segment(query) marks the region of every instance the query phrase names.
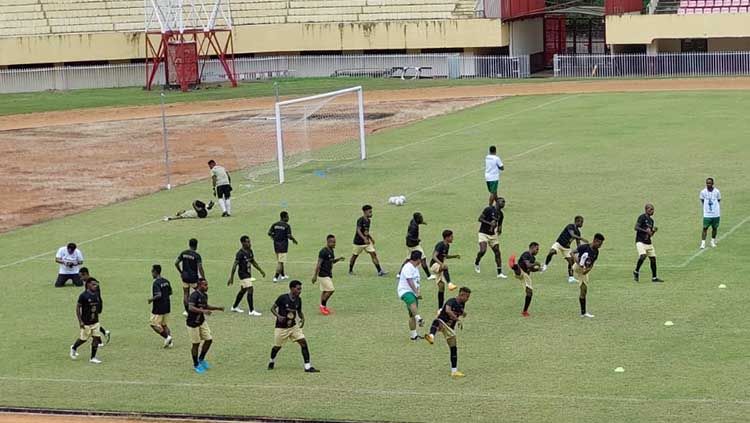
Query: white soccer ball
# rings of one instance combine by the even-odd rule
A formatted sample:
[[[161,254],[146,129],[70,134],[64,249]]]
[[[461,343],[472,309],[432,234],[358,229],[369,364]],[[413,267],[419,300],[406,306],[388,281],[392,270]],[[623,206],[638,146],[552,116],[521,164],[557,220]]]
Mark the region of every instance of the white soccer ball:
[[[406,201],[406,197],[402,195],[403,196],[399,196],[399,201],[402,206]]]
[[[389,197],[388,202],[390,204],[396,204],[396,199],[398,198],[394,196],[390,196],[392,197]]]
[[[402,206],[403,204],[403,202],[400,197],[396,197],[394,204],[397,206]]]

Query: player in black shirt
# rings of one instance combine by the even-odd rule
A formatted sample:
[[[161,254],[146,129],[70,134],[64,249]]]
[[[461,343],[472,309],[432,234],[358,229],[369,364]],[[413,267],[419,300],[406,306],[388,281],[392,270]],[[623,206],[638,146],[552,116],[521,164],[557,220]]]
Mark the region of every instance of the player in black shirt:
[[[77,359],[78,355],[77,349],[90,338],[92,339],[90,363],[97,364],[102,362],[96,357],[98,348],[101,343],[99,319],[99,314],[101,311],[100,295],[98,291],[98,284],[97,280],[93,278],[89,278],[85,285],[86,290],[79,295],[76,308],[76,314],[80,329],[80,333],[78,338],[70,348],[70,355],[71,359]]]
[[[371,237],[370,232],[371,219],[373,214],[372,206],[368,205],[362,206],[363,216],[357,220],[355,234],[353,241],[353,252],[349,264],[349,274],[352,275],[355,263],[359,255],[365,250],[370,256],[377,271],[378,276],[383,276],[387,274],[381,267],[379,261],[375,248],[375,240]]]
[[[633,272],[634,281],[638,282],[640,269],[646,258],[649,258],[652,275],[652,282],[664,282],[657,275],[657,265],[655,249],[652,243],[652,238],[658,229],[655,225],[654,221],[652,217],[655,211],[653,204],[645,204],[645,213],[639,216],[635,225],[636,237],[636,245],[639,256],[635,269]]]
[[[251,316],[261,316],[262,314],[254,309],[253,299],[254,289],[253,284],[254,278],[251,277],[251,266],[255,267],[261,274],[265,278],[265,273],[255,260],[249,236],[245,235],[240,237],[241,247],[236,254],[234,263],[231,270],[227,286],[231,286],[234,281],[235,270],[238,270],[238,275],[240,279],[240,289],[237,294],[233,305],[230,311],[240,313],[245,312],[238,307],[244,295],[246,295],[249,310],[248,313]]]
[[[202,219],[208,217],[208,212],[212,209],[214,205],[213,201],[209,201],[208,205],[200,200],[195,200],[192,204],[192,210],[181,210],[176,213],[175,216],[165,216],[163,220],[165,221],[196,218]]]
[[[150,324],[153,330],[164,339],[164,348],[169,348],[173,347],[173,339],[171,335],[171,331],[168,326],[168,318],[171,311],[171,303],[170,298],[172,294],[172,290],[170,282],[161,276],[162,267],[158,264],[153,264],[151,274],[153,279],[151,292],[152,296],[148,299],[148,303],[152,305]]]
[[[330,310],[327,306],[327,302],[333,294],[335,290],[333,282],[332,269],[335,263],[346,260],[344,257],[335,258],[334,250],[336,245],[336,239],[334,235],[328,234],[326,240],[326,246],[319,251],[314,274],[312,278],[312,284],[319,282],[321,293],[320,312],[324,315],[330,315]]]
[[[197,252],[198,240],[194,238],[189,240],[189,249],[184,251],[179,254],[175,262],[175,267],[181,276],[183,289],[183,301],[185,309],[183,315],[187,315],[188,309],[188,297],[190,293],[190,289],[196,289],[198,280],[206,277],[202,265],[202,257]]]
[[[272,348],[268,365],[268,370],[273,370],[275,366],[276,356],[286,341],[291,340],[298,343],[300,345],[304,363],[304,371],[310,373],[320,372],[312,366],[310,362],[310,355],[307,341],[302,330],[304,326],[305,318],[302,309],[302,301],[300,296],[302,288],[302,282],[293,279],[289,284],[290,293],[279,296],[271,308],[271,313],[276,317],[274,335],[274,345]]]
[[[443,240],[437,243],[435,246],[430,264],[430,270],[436,277],[435,281],[438,288],[438,305],[440,309],[444,304],[445,287],[447,282],[448,288],[451,292],[457,287],[451,283],[450,276],[446,262],[447,259],[460,259],[460,255],[450,255],[449,252],[450,245],[453,241],[453,232],[447,229],[442,232]]]
[[[574,278],[572,269],[574,261],[571,254],[571,243],[574,239],[577,247],[584,243],[588,243],[588,241],[581,237],[580,229],[583,225],[585,219],[581,216],[575,216],[574,223],[568,224],[561,232],[556,241],[552,246],[545,260],[545,263],[542,267],[542,272],[546,271],[548,266],[555,255],[559,253],[568,263],[568,283],[575,283],[576,279]]]
[[[435,276],[430,274],[430,271],[427,262],[426,256],[422,247],[419,232],[419,225],[427,224],[420,212],[415,212],[411,220],[407,229],[406,239],[407,255],[406,259],[401,266],[402,268],[406,263],[410,261],[411,253],[414,251],[419,251],[422,257],[421,262],[422,269],[428,277],[428,279],[435,279]],[[400,274],[396,276],[399,280]]]
[[[536,241],[529,244],[529,251],[524,252],[517,261],[514,255],[509,258],[509,265],[513,270],[516,278],[524,282],[525,294],[525,298],[524,307],[522,313],[522,317],[529,317],[528,311],[533,295],[533,291],[532,280],[530,274],[533,272],[537,272],[541,269],[535,258],[539,251],[539,245]]]
[[[274,282],[281,280],[287,279],[288,277],[285,273],[284,265],[287,259],[288,245],[290,240],[296,245],[298,244],[297,240],[293,237],[290,225],[288,224],[289,218],[288,212],[282,211],[280,214],[280,220],[272,225],[268,232],[269,237],[273,240],[274,249],[277,259],[277,266],[273,281]]]
[[[457,369],[457,359],[458,353],[456,341],[456,327],[463,327],[458,318],[466,318],[465,305],[470,298],[471,290],[467,287],[461,287],[458,294],[455,298],[449,299],[440,310],[438,316],[432,323],[429,334],[424,337],[431,344],[433,344],[435,336],[439,329],[445,337],[450,349],[451,372],[451,376],[455,378],[459,378],[465,375]]]
[[[499,237],[502,232],[502,225],[504,218],[504,214],[502,210],[505,205],[505,199],[502,197],[498,197],[494,205],[487,206],[477,220],[481,223],[480,224],[478,235],[479,250],[475,260],[475,273],[481,273],[480,262],[487,250],[488,244],[494,253],[496,267],[497,277],[504,279],[508,277],[502,272],[502,261],[499,241]]]
[[[107,330],[100,324],[99,330],[103,338],[101,343],[98,347],[102,347],[110,342],[111,338],[111,331]],[[82,267],[79,271],[79,275],[84,284],[90,279],[94,279],[90,275],[88,267]],[[97,291],[99,298],[100,308],[102,307],[101,290],[100,284],[97,279]]]
[[[210,366],[205,358],[212,344],[212,336],[205,316],[209,315],[214,311],[224,311],[224,307],[209,306],[208,301],[208,283],[204,278],[200,278],[197,284],[197,288],[190,296],[188,302],[188,315],[186,319],[186,323],[191,341],[192,345],[191,352],[194,370],[200,374],[204,373]],[[203,343],[202,349],[200,347],[202,341]]]
[[[581,312],[581,317],[592,318],[595,316],[586,312],[586,298],[589,278],[589,274],[598,258],[599,250],[603,243],[605,238],[601,233],[595,233],[592,244],[584,244],[579,246],[573,254],[575,262],[573,267],[575,275],[578,277],[580,288],[579,300]]]

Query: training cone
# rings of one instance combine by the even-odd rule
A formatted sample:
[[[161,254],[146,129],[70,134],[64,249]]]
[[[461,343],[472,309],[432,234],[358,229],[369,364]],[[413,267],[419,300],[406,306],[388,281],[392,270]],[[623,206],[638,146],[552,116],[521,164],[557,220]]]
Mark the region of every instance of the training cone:
[[[717,287],[720,289],[726,289],[726,285],[725,284],[721,284]]]
[[[666,321],[664,324],[664,326],[672,326],[675,324],[671,321]]]
[[[619,373],[623,373],[625,371],[623,367],[618,367],[614,369],[614,372]]]

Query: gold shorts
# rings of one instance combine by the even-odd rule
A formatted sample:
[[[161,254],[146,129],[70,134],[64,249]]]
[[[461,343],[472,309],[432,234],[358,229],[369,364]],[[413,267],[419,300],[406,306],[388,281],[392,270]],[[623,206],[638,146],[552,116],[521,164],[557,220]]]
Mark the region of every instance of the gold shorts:
[[[96,323],[92,325],[84,325],[84,327],[80,329],[79,339],[84,341],[89,339],[92,337],[100,337],[100,323]]]
[[[649,257],[656,257],[656,253],[653,244],[646,244],[639,242],[635,244],[639,255],[646,255]]]
[[[249,288],[253,287],[253,283],[256,279],[252,277],[251,278],[243,279],[240,280],[240,286],[243,288]]]
[[[168,322],[169,313],[160,315],[156,314],[151,314],[150,321],[150,325],[153,326],[167,326]]]
[[[414,251],[418,251],[422,254],[422,258],[425,259],[426,257],[423,249],[420,243],[419,245],[412,247],[408,247],[407,245],[407,259],[410,259],[411,253]]]
[[[436,262],[431,265],[430,270],[433,275],[435,275],[435,284],[442,283],[440,282],[445,283],[445,279],[444,272],[441,268],[440,264]]]
[[[192,344],[196,344],[202,341],[212,340],[212,337],[210,329],[206,321],[198,327],[192,328],[194,327],[187,326],[188,334]]]
[[[577,262],[573,266],[573,270],[574,276],[579,282],[579,284],[583,284],[587,285],[589,281],[588,273],[584,274],[583,272],[585,268],[581,267]]]
[[[456,338],[455,330],[451,330],[447,325],[448,324],[441,323],[439,327],[439,331],[443,334],[447,341],[453,338]]]
[[[368,253],[375,253],[376,251],[374,245],[370,243],[371,244],[361,245],[353,245],[352,255],[357,256],[360,255],[364,250]]]
[[[335,290],[332,278],[328,277],[319,277],[318,276],[317,281],[320,287],[321,292],[332,292]]]
[[[193,290],[197,289],[197,283],[189,283],[183,282],[182,285],[183,289],[193,289]]]
[[[287,261],[287,253],[276,253],[277,262],[280,263],[286,263]]]
[[[179,216],[183,218],[197,218],[198,216],[197,212],[193,209],[191,210],[187,210],[180,214]]]
[[[524,283],[524,288],[526,288],[533,289],[531,276],[527,273],[522,270],[521,269],[521,274],[519,275],[514,274],[516,278]]]
[[[478,235],[478,242],[481,243],[487,243],[487,245],[491,248],[495,246],[499,245],[499,238],[497,234],[493,235],[489,235],[479,232]]]
[[[555,242],[550,249],[555,251],[556,253],[565,258],[571,257],[571,248],[566,248],[557,242]]]
[[[274,346],[279,347],[283,346],[288,340],[294,341],[295,342],[306,338],[301,328],[297,325],[290,328],[275,328],[274,335]]]

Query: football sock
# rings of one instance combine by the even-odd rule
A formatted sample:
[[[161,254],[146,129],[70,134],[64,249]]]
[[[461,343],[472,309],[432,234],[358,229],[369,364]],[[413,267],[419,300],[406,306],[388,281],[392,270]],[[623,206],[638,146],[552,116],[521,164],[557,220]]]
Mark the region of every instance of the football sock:
[[[280,275],[277,271],[274,275],[274,278],[277,279]]]
[[[458,357],[457,346],[451,346],[450,349],[450,355],[452,371],[456,371],[452,369],[457,369],[457,361]]]
[[[640,259],[638,259],[635,271],[638,272],[639,272],[642,265],[645,260],[645,256],[641,257],[638,258]]]
[[[77,350],[80,345],[84,344],[86,341],[78,339],[77,339],[73,345],[72,348],[73,350]]]
[[[101,334],[106,335],[106,329],[104,327],[100,326],[99,330]]]
[[[438,319],[434,319],[432,323],[430,329],[430,334],[435,335],[439,327],[440,323]]]
[[[568,273],[569,277],[572,277],[573,275],[573,269],[572,264],[568,263]]]
[[[450,283],[451,282],[451,278],[448,269],[445,269],[443,273],[444,273],[445,281]]]
[[[415,319],[418,323],[419,320],[422,320],[421,316],[417,314],[416,316],[415,314]]]
[[[98,347],[100,342],[98,338],[94,338],[91,345],[91,354],[90,358],[95,358],[97,353]]]
[[[580,307],[581,311],[581,315],[587,314],[586,313],[586,299],[584,298],[579,298]]]
[[[227,213],[231,213],[231,199],[226,199],[225,202],[226,211]]]
[[[248,290],[247,295],[247,300],[249,311],[253,311],[254,309],[253,291],[252,290]]]
[[[496,271],[498,275],[502,274],[502,267],[498,267],[497,266]]]
[[[223,213],[227,211],[226,208],[225,199],[224,201],[223,197],[218,200],[219,202],[220,207]]]
[[[192,351],[191,351],[193,363],[194,367],[198,367],[199,363],[198,354],[198,344],[193,344]]]
[[[240,289],[240,290],[237,294],[234,303],[233,308],[237,308],[241,301],[245,293],[245,291],[244,289]]]
[[[655,278],[657,277],[657,264],[656,259],[655,257],[649,257],[651,270],[652,274],[652,277]]]
[[[554,255],[555,254],[549,253],[546,258],[545,261],[545,265],[549,265]]]
[[[274,346],[271,351],[270,358],[270,362],[275,362],[275,359],[277,355],[281,348],[281,347]]]
[[[310,356],[309,349],[307,343],[303,343],[305,344],[301,345],[301,350],[303,358],[305,364],[309,365],[310,361]]]
[[[422,261],[422,268],[425,273],[429,278],[430,275],[430,270],[426,262],[427,261]]]
[[[527,293],[525,298],[525,302],[523,311],[526,312],[527,312],[530,305],[532,299],[533,293]]]
[[[159,334],[161,337],[166,339],[170,334],[169,330],[166,328],[164,328]]]
[[[417,330],[411,330],[410,333],[410,337],[413,338],[417,337],[418,335]]]
[[[378,273],[381,273],[382,271],[382,269],[379,263],[376,263],[374,264],[376,269]]]
[[[444,303],[444,299],[445,293],[443,292],[438,292],[437,296],[438,298],[438,304],[439,308],[442,308]]]
[[[202,362],[205,358],[212,344],[212,340],[205,340],[203,344],[202,349],[200,353],[200,359]]]
[[[328,298],[326,298],[321,300],[321,304],[323,307],[327,307],[327,304]]]
[[[484,252],[480,252],[482,251],[478,252],[475,261],[475,266],[477,266],[479,265],[482,258],[484,254]]]

